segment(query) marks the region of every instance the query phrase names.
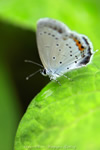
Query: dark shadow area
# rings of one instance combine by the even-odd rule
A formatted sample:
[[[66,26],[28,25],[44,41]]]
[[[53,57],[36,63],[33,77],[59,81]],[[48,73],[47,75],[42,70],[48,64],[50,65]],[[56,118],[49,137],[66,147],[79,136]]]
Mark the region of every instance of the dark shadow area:
[[[15,88],[17,92],[20,99],[20,103],[23,110],[24,112],[30,102],[34,97],[38,93],[39,93],[42,88],[49,82],[49,78],[48,77],[44,77],[39,73],[37,74],[27,81],[25,78],[30,74],[41,68],[37,66],[32,64],[25,63],[24,60],[27,59],[32,60],[41,64],[40,57],[39,59],[38,51],[36,43],[36,37],[35,32],[32,31],[27,29],[23,29],[12,25],[1,22],[0,23],[0,52],[2,56],[3,56],[6,63],[7,63],[11,73],[15,86]]]

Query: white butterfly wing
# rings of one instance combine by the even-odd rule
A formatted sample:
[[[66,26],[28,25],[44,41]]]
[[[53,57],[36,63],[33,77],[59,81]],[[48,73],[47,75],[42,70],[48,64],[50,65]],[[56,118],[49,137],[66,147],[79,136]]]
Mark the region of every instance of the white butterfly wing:
[[[58,21],[52,19],[46,18],[39,20],[37,26],[37,43],[40,57],[45,69],[52,71],[53,73],[61,75],[62,74],[68,71],[82,66],[87,64],[90,60],[92,57],[92,52],[93,50],[91,42],[90,42],[86,36],[70,31],[68,27],[62,23]]]
[[[56,44],[59,39],[60,42],[61,37],[60,33],[66,33],[66,36],[68,36],[68,32],[71,31],[62,23],[61,23],[58,21],[47,18],[43,18],[45,19],[40,19],[37,24],[37,43],[38,47],[39,55],[44,66],[44,68],[49,69],[57,68],[58,66],[54,61],[54,65],[51,57],[54,54],[52,53],[56,53],[57,46],[56,45]],[[59,55],[59,51],[58,54],[55,55]],[[58,57],[57,59],[59,59]]]
[[[73,69],[79,68],[83,66],[84,66],[90,62],[93,56],[93,48],[91,43],[87,37],[83,35],[78,34],[74,32],[71,32],[71,38],[68,38],[66,41],[66,43],[68,43],[66,48],[65,46],[61,49],[63,49],[61,55],[63,56],[60,58],[60,62],[57,62],[60,64],[61,62],[61,66],[56,69],[56,73],[59,74],[64,74],[64,73],[69,71]],[[82,44],[76,45],[77,44],[76,41],[72,40],[75,39],[73,38],[77,39],[77,41],[80,41],[78,42]],[[80,46],[84,47],[83,49],[85,50],[82,50]],[[80,48],[81,50],[78,49]],[[65,43],[63,44],[65,45]]]

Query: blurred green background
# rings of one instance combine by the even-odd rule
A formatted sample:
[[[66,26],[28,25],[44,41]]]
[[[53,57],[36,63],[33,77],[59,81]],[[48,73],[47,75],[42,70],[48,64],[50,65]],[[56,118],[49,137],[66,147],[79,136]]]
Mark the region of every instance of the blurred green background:
[[[24,59],[29,59],[41,63],[39,58],[37,49],[35,32],[36,30],[36,23],[39,18],[46,17],[57,19],[63,22],[69,26],[69,28],[83,34],[87,35],[91,40],[94,46],[94,50],[99,49],[100,27],[100,0],[82,0],[84,1],[78,0],[76,1],[74,0],[19,0],[0,0],[0,149],[5,150],[13,150],[14,139],[19,121],[24,113],[29,103],[32,99],[49,81],[47,77],[45,78],[39,74],[38,74],[26,82],[25,77],[31,73],[35,72],[39,68],[31,64],[24,63]]]

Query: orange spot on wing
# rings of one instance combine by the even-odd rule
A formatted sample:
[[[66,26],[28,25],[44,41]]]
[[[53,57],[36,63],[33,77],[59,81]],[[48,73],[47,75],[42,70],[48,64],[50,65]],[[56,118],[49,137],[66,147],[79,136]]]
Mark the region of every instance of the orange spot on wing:
[[[79,40],[78,42],[78,40],[74,38],[74,42],[75,40],[77,47],[78,45],[79,50],[82,51],[84,50],[84,48],[80,42]]]

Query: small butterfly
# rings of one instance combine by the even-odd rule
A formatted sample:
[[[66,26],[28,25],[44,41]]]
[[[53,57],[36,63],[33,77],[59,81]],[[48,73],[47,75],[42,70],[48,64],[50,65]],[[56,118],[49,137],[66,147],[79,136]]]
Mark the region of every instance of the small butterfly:
[[[41,60],[44,67],[43,73],[44,75],[48,75],[50,78],[55,80],[57,77],[61,76],[65,73],[73,69],[79,68],[87,64],[91,61],[93,54],[93,49],[92,44],[88,38],[85,35],[79,34],[70,30],[66,25],[56,20],[51,19],[47,18],[42,18],[44,19],[40,19],[37,24],[37,33],[36,31],[37,38],[37,42],[39,54]]]
[[[53,19],[47,18],[41,18],[37,23],[37,31],[36,33],[38,50],[40,58],[44,68],[42,71],[43,76],[44,75],[48,75],[50,78],[51,81],[52,79],[57,81],[57,78],[61,76],[65,76],[64,74],[69,71],[85,66],[90,63],[93,57],[94,51],[93,53],[93,48],[92,44],[88,38],[87,36],[80,34],[70,30],[65,24],[59,21]]]

